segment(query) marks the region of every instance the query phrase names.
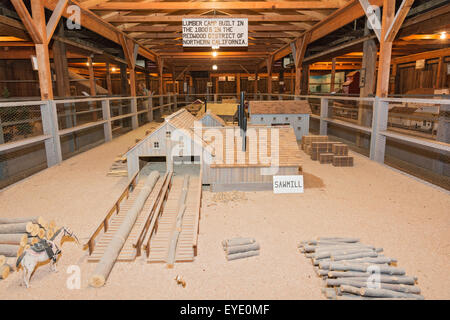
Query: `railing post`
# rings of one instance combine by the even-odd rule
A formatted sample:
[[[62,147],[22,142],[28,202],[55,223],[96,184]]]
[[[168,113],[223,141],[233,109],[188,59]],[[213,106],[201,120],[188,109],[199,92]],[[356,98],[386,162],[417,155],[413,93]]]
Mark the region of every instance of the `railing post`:
[[[375,97],[375,101],[373,107],[372,132],[371,136],[370,159],[380,163],[384,163],[385,153],[386,137],[380,133],[387,130],[388,114],[388,108],[389,102],[381,101],[379,97]]]
[[[174,105],[174,110],[176,111],[178,109],[177,96],[179,94],[175,93],[173,97]]]
[[[111,141],[112,139],[112,134],[111,119],[110,104],[109,100],[103,100],[101,101],[102,105],[102,110],[103,120],[105,120],[104,127],[104,131],[105,141]]]
[[[159,102],[160,109],[159,107],[160,113],[160,115],[163,116],[164,107],[163,109],[164,101],[164,97],[161,93],[160,97]]]
[[[321,98],[320,117],[320,135],[327,135],[327,127],[328,125],[326,120],[324,119],[328,118],[329,103],[328,99],[324,98]]]
[[[46,135],[51,135],[51,138],[45,140],[45,146],[47,162],[48,167],[53,166],[62,162],[62,157],[61,144],[59,135],[59,131],[56,104],[53,100],[49,100],[40,106],[42,120],[43,132]]]
[[[214,103],[217,103],[217,99],[218,97],[217,93],[215,94],[214,95]]]
[[[152,122],[154,118],[153,117],[153,93],[151,93],[149,98],[148,105],[148,118],[149,122]]]
[[[131,100],[131,104],[132,122],[132,128],[133,130],[138,128],[138,123],[137,106],[137,101],[136,97],[132,97]]]

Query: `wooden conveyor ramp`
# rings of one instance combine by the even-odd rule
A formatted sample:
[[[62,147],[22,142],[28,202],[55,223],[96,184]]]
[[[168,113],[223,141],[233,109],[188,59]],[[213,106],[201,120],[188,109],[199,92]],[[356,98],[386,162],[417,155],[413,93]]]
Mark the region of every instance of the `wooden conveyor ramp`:
[[[175,176],[170,172],[159,178],[144,204],[129,235],[124,244],[116,261],[133,261],[145,251],[148,262],[167,262],[170,243],[170,238],[177,227],[176,222],[179,199],[182,192],[184,180],[188,180],[184,213],[179,225],[180,232],[177,241],[174,262],[193,261],[196,254],[198,228],[201,194],[201,178],[197,176]],[[121,204],[119,213],[110,217],[108,229],[95,244],[94,250],[88,258],[88,262],[99,262],[112,239],[122,223],[129,210],[133,205],[144,185],[144,181],[139,181],[127,200]]]
[[[151,237],[148,259],[148,263],[163,262],[167,262],[169,267],[173,266],[173,262],[184,262],[193,261],[196,254],[196,246],[201,194],[201,181],[199,176],[189,176],[176,176],[173,178],[172,187],[163,211],[159,220],[156,233]],[[185,188],[186,196],[183,198],[183,189]],[[184,210],[180,209],[184,206]]]

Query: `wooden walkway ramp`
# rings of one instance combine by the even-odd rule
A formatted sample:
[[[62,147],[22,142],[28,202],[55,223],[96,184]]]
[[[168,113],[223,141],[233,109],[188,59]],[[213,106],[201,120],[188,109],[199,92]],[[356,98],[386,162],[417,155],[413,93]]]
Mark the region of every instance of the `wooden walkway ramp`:
[[[136,187],[127,200],[120,206],[120,210],[118,214],[113,216],[110,221],[108,231],[102,235],[95,245],[95,249],[88,258],[88,262],[98,262],[101,258],[114,235],[120,227],[125,216],[127,215],[128,211],[133,205],[144,184],[143,178],[136,186]],[[127,240],[124,245],[118,258],[117,261],[131,261],[135,260],[137,251],[132,245],[138,236],[138,233],[145,221],[146,213],[148,213],[151,209],[158,196],[164,182],[164,178],[160,177],[146,201]]]
[[[158,222],[156,231],[150,240],[150,248],[147,262],[152,263],[160,262],[161,263],[168,262],[171,241],[173,241],[175,230],[179,231],[176,243],[175,262],[186,262],[193,261],[196,254],[196,249],[198,229],[198,222],[200,209],[201,189],[201,176],[173,176],[172,185],[163,211]],[[183,192],[183,186],[185,183],[185,179],[188,179],[187,190],[187,194],[185,200],[185,209],[181,221],[181,228],[177,228],[177,219],[180,209],[180,198]]]

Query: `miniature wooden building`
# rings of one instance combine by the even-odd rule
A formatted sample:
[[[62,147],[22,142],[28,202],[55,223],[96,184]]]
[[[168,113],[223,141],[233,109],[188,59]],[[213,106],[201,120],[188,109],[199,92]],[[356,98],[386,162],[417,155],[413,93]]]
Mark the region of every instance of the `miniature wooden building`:
[[[230,126],[206,127],[184,108],[167,118],[156,130],[134,146],[126,154],[128,169],[128,176],[131,177],[139,171],[139,158],[166,157],[168,150],[172,150],[172,159],[168,160],[175,162],[192,159],[201,165],[203,185],[211,185],[213,191],[240,190],[271,190],[273,175],[298,175],[301,171],[301,161],[300,152],[293,129],[288,126],[267,127],[261,126],[248,127],[246,136],[247,146],[246,150],[242,151],[242,137],[239,127]],[[211,115],[213,120],[217,115]]]
[[[208,111],[204,114],[202,116],[199,120],[202,124],[203,126],[210,127],[217,127],[226,126],[226,124],[224,120],[209,110],[206,110]]]
[[[358,71],[353,71],[348,74],[346,78],[346,82],[343,85],[343,92],[346,94],[360,94],[360,72]]]
[[[251,101],[249,107],[250,119],[250,123],[256,125],[265,125],[272,126],[287,125],[291,126],[294,130],[297,140],[301,140],[303,136],[309,134],[309,126],[311,110],[309,102],[305,100],[293,100],[291,101]]]

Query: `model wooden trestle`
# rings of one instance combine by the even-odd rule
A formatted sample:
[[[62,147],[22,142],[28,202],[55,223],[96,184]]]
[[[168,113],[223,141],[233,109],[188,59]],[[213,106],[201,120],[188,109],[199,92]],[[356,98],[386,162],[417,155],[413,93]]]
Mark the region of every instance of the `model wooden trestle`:
[[[201,176],[187,175],[175,175],[170,172],[162,176],[155,175],[154,181],[150,184],[146,181],[139,181],[133,191],[126,200],[121,203],[118,212],[109,219],[107,230],[95,242],[93,250],[88,258],[88,262],[100,262],[105,256],[110,254],[109,250],[113,241],[118,241],[117,238],[123,238],[123,244],[116,246],[120,250],[114,261],[133,261],[139,256],[144,256],[148,262],[167,262],[171,267],[176,262],[182,262],[193,261],[196,254],[198,227],[201,197]],[[122,233],[123,228],[126,223],[130,224],[130,231],[125,238]],[[142,194],[147,187],[148,196]],[[142,209],[138,205],[142,203]]]

